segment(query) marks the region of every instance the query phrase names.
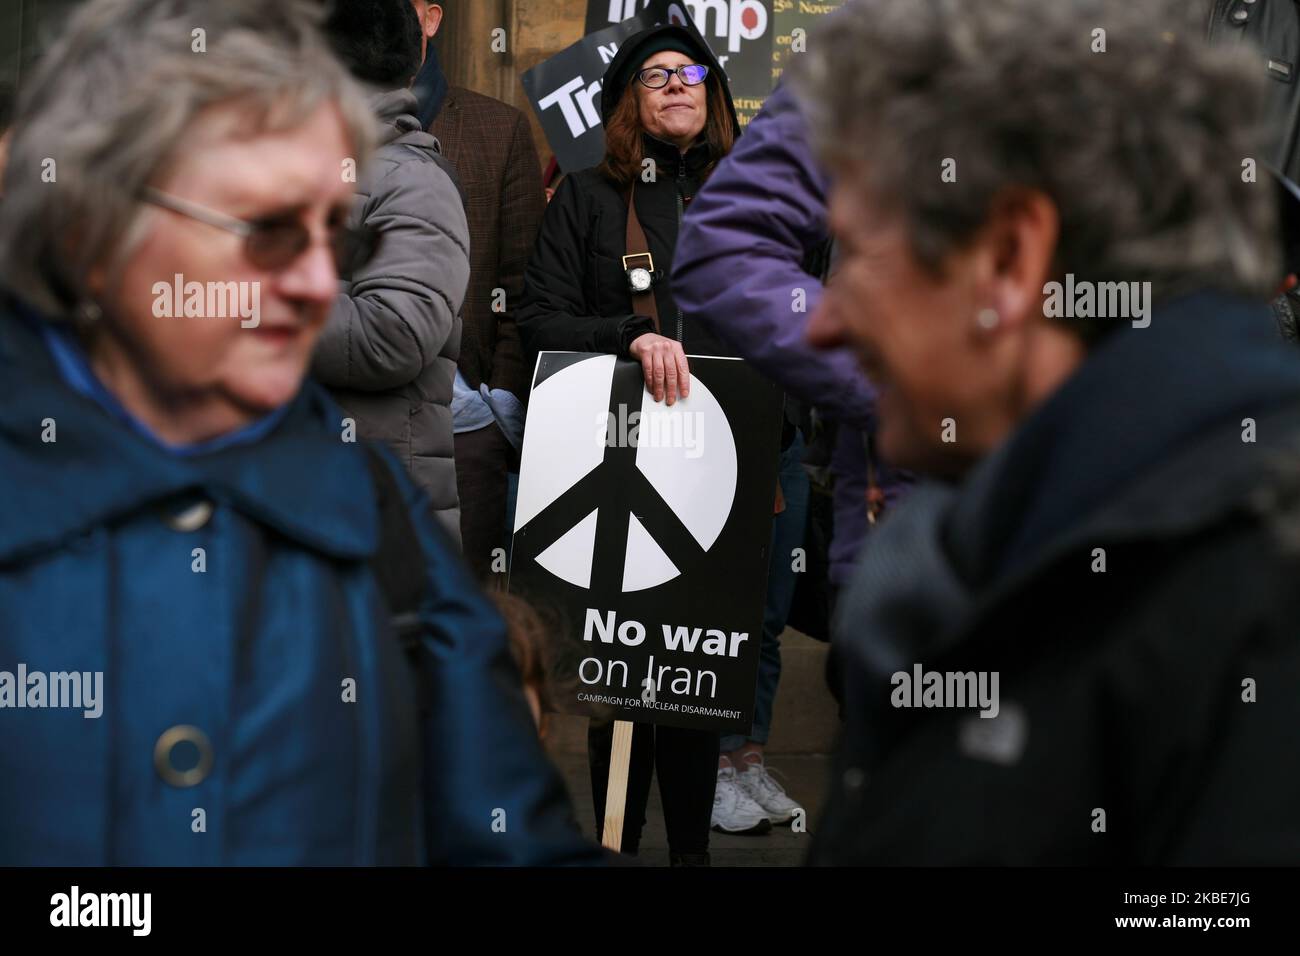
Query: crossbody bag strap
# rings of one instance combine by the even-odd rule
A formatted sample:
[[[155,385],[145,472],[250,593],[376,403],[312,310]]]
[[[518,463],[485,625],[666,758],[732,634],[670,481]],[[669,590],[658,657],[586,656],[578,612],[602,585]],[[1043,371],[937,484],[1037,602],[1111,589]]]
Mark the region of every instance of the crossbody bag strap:
[[[866,500],[867,516],[870,525],[876,524],[879,518],[883,513],[886,501],[884,492],[877,480],[877,470],[874,458],[874,444],[872,432],[863,432],[866,462],[867,482]]]
[[[630,274],[633,269],[644,268],[653,279],[656,272],[648,241],[637,214],[634,200],[635,186],[634,181],[626,190],[628,210],[626,236],[626,254],[622,259],[625,272],[629,277],[629,286],[632,296],[633,309],[636,314],[647,315],[652,319],[656,333],[660,333],[660,321],[652,283],[648,289],[639,293],[631,289]]]

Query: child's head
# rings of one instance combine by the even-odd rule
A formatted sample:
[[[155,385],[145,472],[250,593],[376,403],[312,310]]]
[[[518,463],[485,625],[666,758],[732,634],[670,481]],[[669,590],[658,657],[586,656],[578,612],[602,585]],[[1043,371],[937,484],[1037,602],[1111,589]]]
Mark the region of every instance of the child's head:
[[[566,630],[563,614],[544,599],[535,604],[520,596],[493,589],[489,592],[506,622],[511,652],[520,673],[526,697],[538,726],[539,736],[545,739],[547,730],[546,713],[560,711],[556,704],[563,701],[576,702],[579,686],[575,677],[582,654],[581,648],[553,638]],[[614,719],[614,709],[604,704],[586,704],[583,711],[593,719],[608,721]]]
[[[506,622],[510,649],[520,673],[526,697],[541,736],[545,733],[543,712],[553,709],[549,691],[548,643],[546,629],[540,616],[532,606],[517,596],[494,590],[492,596]]]

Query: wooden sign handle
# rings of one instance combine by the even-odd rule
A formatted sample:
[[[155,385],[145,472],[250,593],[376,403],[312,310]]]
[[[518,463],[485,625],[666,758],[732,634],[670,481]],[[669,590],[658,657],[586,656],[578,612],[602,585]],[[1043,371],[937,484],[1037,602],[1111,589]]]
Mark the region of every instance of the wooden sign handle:
[[[620,852],[625,812],[628,778],[633,731],[633,722],[624,720],[615,720],[610,761],[602,840],[602,845],[615,852]]]

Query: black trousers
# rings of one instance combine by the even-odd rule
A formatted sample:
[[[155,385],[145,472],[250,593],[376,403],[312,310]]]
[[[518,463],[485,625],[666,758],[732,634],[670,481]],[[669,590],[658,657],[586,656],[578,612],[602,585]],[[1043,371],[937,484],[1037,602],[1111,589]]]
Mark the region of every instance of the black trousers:
[[[505,575],[492,573],[493,550],[500,548],[508,554],[509,545],[506,526],[509,470],[514,449],[495,422],[483,429],[454,435],[454,449],[458,491],[461,509],[460,526],[464,557],[480,581],[499,587],[504,585]]]
[[[714,732],[634,723],[621,852],[632,854],[638,852],[652,776],[657,772],[670,852],[697,854],[707,852],[718,764],[720,735]],[[602,835],[614,725],[591,720],[588,731],[588,748],[598,841]]]

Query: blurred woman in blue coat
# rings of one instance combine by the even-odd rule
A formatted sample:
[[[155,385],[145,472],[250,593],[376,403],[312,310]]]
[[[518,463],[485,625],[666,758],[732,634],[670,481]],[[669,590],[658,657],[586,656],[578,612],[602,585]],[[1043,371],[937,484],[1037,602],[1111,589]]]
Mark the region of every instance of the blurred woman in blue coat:
[[[338,269],[361,262],[379,240],[346,226],[356,176],[374,137],[365,99],[322,45],[310,5],[249,0],[94,0],[80,10],[21,95],[0,233],[0,831],[0,865],[299,865],[580,862],[589,859],[557,776],[541,752],[499,617],[475,587],[396,462],[355,444],[351,424],[318,386],[303,382],[313,346],[336,295]],[[413,595],[400,641],[376,562],[395,540],[377,500],[396,516]]]

